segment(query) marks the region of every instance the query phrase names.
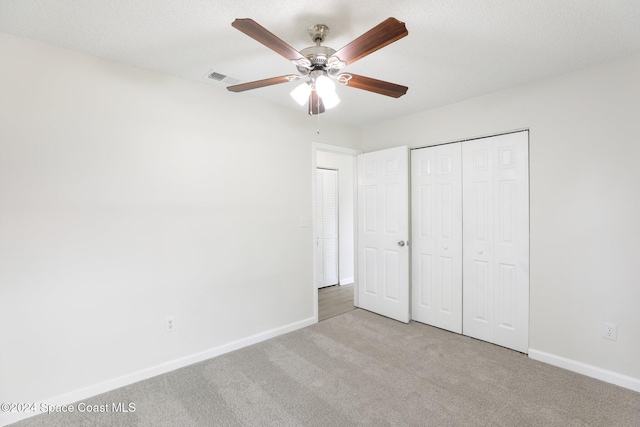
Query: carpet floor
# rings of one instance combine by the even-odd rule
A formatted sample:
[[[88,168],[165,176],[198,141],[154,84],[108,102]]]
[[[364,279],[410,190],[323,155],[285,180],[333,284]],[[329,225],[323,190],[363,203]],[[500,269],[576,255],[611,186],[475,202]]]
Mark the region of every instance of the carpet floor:
[[[640,393],[603,382],[530,359],[525,355],[487,343],[414,322],[404,324],[358,309],[306,328],[230,353],[94,397],[83,402],[88,405],[110,405],[115,402],[135,403],[135,411],[127,413],[83,413],[40,415],[18,422],[16,426],[295,426],[640,426]]]

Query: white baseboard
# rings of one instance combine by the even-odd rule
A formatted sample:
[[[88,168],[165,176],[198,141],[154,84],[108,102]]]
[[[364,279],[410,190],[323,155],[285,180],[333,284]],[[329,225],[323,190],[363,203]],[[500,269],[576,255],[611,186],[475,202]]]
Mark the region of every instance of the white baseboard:
[[[348,277],[350,278],[340,279],[339,281],[339,285],[345,285],[354,283],[354,277]]]
[[[528,355],[532,359],[575,372],[635,391],[640,392],[640,379],[628,376],[591,365],[533,349],[529,349]]]
[[[263,332],[184,357],[154,366],[77,390],[37,402],[35,407],[40,409],[42,402],[49,406],[67,405],[122,387],[162,374],[218,356],[287,333],[309,326],[317,322],[315,316],[307,319]],[[41,412],[3,412],[0,416],[0,427],[2,427],[39,414]]]

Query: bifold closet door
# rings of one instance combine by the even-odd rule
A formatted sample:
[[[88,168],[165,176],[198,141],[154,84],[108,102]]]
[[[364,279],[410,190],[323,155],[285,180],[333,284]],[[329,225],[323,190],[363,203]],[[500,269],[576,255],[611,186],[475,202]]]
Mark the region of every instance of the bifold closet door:
[[[412,230],[412,319],[421,322],[458,333],[462,333],[462,208],[461,143],[456,143],[414,150],[411,154]]]
[[[528,349],[529,307],[529,200],[528,167],[528,131],[464,142],[462,146],[464,215],[463,252],[463,334],[527,353]]]
[[[316,201],[315,205],[316,211],[316,243],[317,247],[316,256],[316,284],[318,288],[339,284],[338,264],[338,171],[328,169],[318,168],[316,171]]]

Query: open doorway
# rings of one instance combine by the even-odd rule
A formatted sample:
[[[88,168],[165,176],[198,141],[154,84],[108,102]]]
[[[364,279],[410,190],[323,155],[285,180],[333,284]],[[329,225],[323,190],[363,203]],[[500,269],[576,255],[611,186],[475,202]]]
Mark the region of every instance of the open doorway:
[[[325,188],[316,180],[314,188],[314,198],[316,205],[314,216],[315,244],[314,254],[316,275],[314,284],[316,301],[316,312],[320,321],[354,309],[358,302],[354,290],[354,285],[356,278],[355,240],[356,236],[356,156],[361,152],[340,147],[316,143],[314,175],[317,170],[328,170],[335,171],[337,198],[336,212],[337,216],[337,241],[334,247],[331,236],[323,236],[327,230],[323,223],[325,215],[320,212],[318,206],[319,191],[326,192]],[[330,243],[336,250],[335,260],[337,264],[335,274],[331,266],[331,252],[320,246]],[[324,281],[327,277],[331,279],[332,284]],[[327,186],[332,186],[330,178]]]

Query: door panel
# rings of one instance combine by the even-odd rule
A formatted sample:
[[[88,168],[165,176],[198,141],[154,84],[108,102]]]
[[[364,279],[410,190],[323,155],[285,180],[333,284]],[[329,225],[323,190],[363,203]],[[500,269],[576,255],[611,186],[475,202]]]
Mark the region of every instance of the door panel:
[[[464,334],[489,342],[493,340],[494,311],[493,284],[493,217],[494,213],[493,198],[493,173],[492,138],[486,138],[465,142],[462,148],[463,161],[463,196],[465,201],[464,218],[464,232],[463,277],[464,281],[463,298],[464,313],[463,328]]]
[[[528,164],[528,132],[521,132],[465,142],[462,149],[463,163],[463,196],[465,201],[463,273],[464,277],[464,334],[523,352],[528,352],[529,304],[529,219]]]
[[[494,226],[498,231],[494,245],[494,262],[497,266],[497,289],[494,296],[496,323],[493,343],[524,352],[528,352],[529,306],[529,192],[528,169],[528,132],[521,132],[492,138],[494,142],[495,169],[494,174],[496,199],[494,202],[497,212]]]
[[[377,266],[378,251],[377,248],[365,247],[364,250],[365,265],[364,274],[361,278],[361,282],[364,282],[364,292],[373,297],[377,297],[378,293],[378,284],[377,275],[378,271]]]
[[[412,208],[412,319],[458,333],[462,333],[462,206],[461,183],[461,149],[459,143],[414,150],[411,154]]]
[[[360,307],[406,323],[409,321],[409,250],[408,245],[409,227],[408,208],[409,204],[408,183],[408,147],[401,147],[392,149],[358,155],[358,246],[359,270],[358,287]]]
[[[399,279],[398,275],[399,263],[399,252],[397,251],[384,250],[384,264],[383,268],[385,273],[385,297],[389,300],[397,302],[399,298]]]

